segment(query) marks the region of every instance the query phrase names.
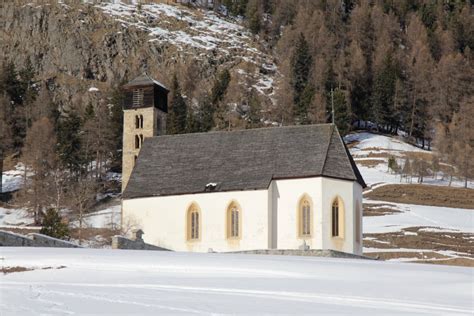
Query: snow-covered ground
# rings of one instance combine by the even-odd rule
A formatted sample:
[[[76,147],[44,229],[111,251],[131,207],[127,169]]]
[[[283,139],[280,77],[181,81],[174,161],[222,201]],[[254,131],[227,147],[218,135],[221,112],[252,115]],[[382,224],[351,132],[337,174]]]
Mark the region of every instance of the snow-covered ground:
[[[33,224],[34,220],[30,215],[25,209],[8,209],[0,207],[0,227],[17,226],[22,226],[29,225]]]
[[[2,188],[1,192],[9,192],[14,191],[19,189],[23,186],[24,178],[24,166],[21,162],[14,167],[16,168],[12,170],[8,170],[3,172],[2,183]]]
[[[404,163],[404,156],[408,153],[423,153],[428,155],[432,155],[433,151],[424,150],[405,142],[398,138],[366,132],[357,132],[344,137],[345,143],[356,143],[349,149],[366,183],[370,186],[377,184],[403,184],[407,182],[400,180],[400,175],[389,172],[388,167],[388,156],[392,156],[396,158],[400,164]],[[449,177],[444,177],[441,172],[435,178],[429,176],[424,178],[423,184],[445,186],[449,186]],[[454,187],[464,187],[464,181],[455,178],[450,185]],[[368,160],[379,163],[370,167],[363,165],[363,160]],[[467,186],[474,189],[474,181],[470,181]],[[383,155],[386,157],[377,157],[377,155]],[[413,182],[416,183],[416,178]]]
[[[276,315],[314,315],[318,314],[361,315],[473,315],[472,297],[473,271],[469,268],[345,259],[280,256],[223,254],[210,254],[80,249],[2,248],[0,252],[3,267],[32,267],[38,270],[0,275],[0,306],[2,316],[15,315],[83,315],[87,314],[130,315],[194,314],[203,315],[231,314]]]
[[[401,212],[382,216],[367,216],[363,218],[364,233],[384,233],[401,231],[402,228],[424,226],[433,227],[432,229],[438,231],[453,231],[474,233],[474,210],[468,209],[441,207],[418,205],[395,203],[376,201],[367,201],[366,199],[365,203],[370,204],[381,204],[388,205],[392,208]]]
[[[105,228],[116,229],[120,227],[121,215],[121,205],[115,205],[105,209],[87,214],[84,219],[84,227],[93,228]],[[74,221],[72,226],[78,226],[78,222]]]

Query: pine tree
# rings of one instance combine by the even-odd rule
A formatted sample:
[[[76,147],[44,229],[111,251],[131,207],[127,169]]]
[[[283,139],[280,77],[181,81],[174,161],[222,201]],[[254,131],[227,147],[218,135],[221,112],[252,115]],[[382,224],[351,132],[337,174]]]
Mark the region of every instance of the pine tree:
[[[345,94],[341,89],[337,89],[333,91],[334,113],[334,117],[335,115],[334,121],[341,135],[343,136],[348,133],[350,129],[351,119],[350,110],[346,98]]]
[[[374,116],[377,123],[385,127],[384,129],[388,131],[392,130],[392,127],[399,126],[396,117],[396,112],[394,106],[394,99],[397,76],[397,71],[396,67],[393,63],[392,57],[389,55],[385,58],[382,70],[376,76],[374,82],[374,86],[372,90],[372,106],[374,110]]]
[[[52,184],[50,180],[51,173],[56,167],[56,156],[55,152],[56,142],[56,137],[53,126],[48,118],[42,118],[33,123],[32,127],[28,131],[25,142],[22,159],[28,169],[30,174],[29,179],[26,183],[25,190],[26,197],[35,219],[35,223],[38,224],[45,208],[51,203],[50,198],[52,191]]]
[[[207,96],[202,97],[199,104],[196,117],[197,125],[197,131],[202,132],[206,132],[211,130],[215,126],[214,121],[214,116],[215,108],[212,103],[209,97]]]
[[[168,134],[179,134],[186,133],[187,111],[187,107],[183,97],[181,93],[181,89],[176,75],[176,73],[173,78],[172,89],[172,98],[170,106],[168,115],[167,130]]]
[[[256,1],[252,1],[247,7],[246,16],[248,20],[248,26],[250,30],[253,34],[257,34],[259,33],[261,29],[260,14],[258,8],[258,2]]]
[[[248,99],[248,111],[247,115],[246,120],[247,121],[246,128],[256,128],[261,126],[261,108],[262,110],[261,104],[256,91],[252,89],[249,94]]]
[[[309,46],[303,34],[304,33],[300,33],[293,54],[291,64],[293,95],[294,103],[296,107],[303,106],[300,101],[306,88],[308,84],[310,74],[310,70],[312,65],[312,58],[309,50]],[[295,111],[300,113],[300,110]]]
[[[42,222],[42,227],[40,231],[40,235],[41,234],[47,235],[54,238],[63,239],[67,239],[69,236],[69,229],[67,224],[63,220],[59,214],[55,209],[51,208],[47,210]]]
[[[74,111],[70,111],[67,117],[61,118],[58,124],[58,155],[64,167],[66,167],[71,172],[76,175],[81,172],[84,164],[84,156],[80,134],[81,134],[82,122],[81,118]]]
[[[229,85],[231,78],[230,73],[228,69],[224,69],[217,77],[212,88],[211,93],[211,102],[216,106],[223,99]]]
[[[125,95],[120,86],[112,91],[110,103],[112,104],[111,111],[111,127],[113,134],[114,145],[114,149],[112,152],[112,166],[115,167],[121,166],[122,158],[123,136],[123,111],[122,107],[124,103]]]

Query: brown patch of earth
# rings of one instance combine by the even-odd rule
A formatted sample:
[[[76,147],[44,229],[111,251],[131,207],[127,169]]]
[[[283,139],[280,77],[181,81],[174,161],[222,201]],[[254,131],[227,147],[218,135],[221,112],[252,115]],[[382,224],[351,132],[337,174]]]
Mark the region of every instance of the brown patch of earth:
[[[382,163],[384,163],[385,162],[379,159],[364,159],[362,160],[356,160],[357,165],[359,165],[370,168],[373,168]]]
[[[16,227],[14,226],[10,226],[8,227],[1,227],[0,230],[11,232],[19,234],[26,235],[32,233],[39,233],[39,232],[41,229],[41,227],[33,226],[20,226]]]
[[[4,274],[12,273],[17,272],[22,272],[34,270],[31,268],[29,268],[17,266],[15,267],[2,267],[0,271]]]
[[[393,206],[389,204],[382,204],[384,203],[378,204],[365,204],[364,202],[363,207],[363,216],[379,216],[388,215],[396,213],[400,213],[401,211],[397,209]]]
[[[367,193],[363,196],[372,200],[378,200],[398,203],[415,204],[433,206],[474,209],[474,190],[472,189],[457,188],[441,186],[414,184],[391,184],[376,188]]]
[[[66,266],[50,267],[51,266],[39,268],[29,268],[18,266],[14,266],[16,267],[2,267],[0,271],[1,272],[4,274],[12,273],[16,272],[20,272],[31,271],[39,269],[43,270],[58,269],[62,269],[66,268]]]
[[[409,227],[399,232],[370,234],[364,234],[364,247],[370,248],[381,249],[382,251],[363,253],[369,257],[384,259],[384,260],[405,258],[409,261],[418,262],[427,262],[439,264],[474,266],[474,234],[461,232],[431,231],[434,228],[426,227]],[[443,251],[451,251],[453,255],[440,253]],[[383,249],[394,249],[394,251],[383,251]],[[414,251],[405,251],[402,249],[414,249]],[[415,250],[420,248],[420,252]]]
[[[470,267],[474,267],[474,259],[464,258],[448,258],[450,259],[432,260],[423,260],[415,261],[413,262],[420,263],[424,263],[439,264],[446,265],[459,266]]]

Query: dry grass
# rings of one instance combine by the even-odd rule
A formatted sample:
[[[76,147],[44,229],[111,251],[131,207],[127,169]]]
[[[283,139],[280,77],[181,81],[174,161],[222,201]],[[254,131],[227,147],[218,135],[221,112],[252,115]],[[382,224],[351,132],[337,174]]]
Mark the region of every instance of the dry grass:
[[[14,266],[16,267],[2,267],[0,271],[4,274],[12,273],[17,272],[21,272],[37,270],[39,268],[29,268],[18,266]],[[48,266],[49,267],[44,267],[39,269],[42,270],[59,269],[63,269],[67,267],[65,266],[52,267]]]
[[[459,232],[441,232],[426,231],[422,229],[426,227],[412,227],[404,229],[400,232],[369,234],[364,234],[364,247],[380,249],[420,249],[420,251],[397,251],[385,252],[385,251],[365,253],[366,256],[387,260],[403,258],[416,260],[416,262],[427,262],[439,264],[474,266],[474,234]],[[441,251],[450,251],[457,254],[460,258],[454,258],[450,256],[439,253]]]
[[[366,159],[362,160],[358,160],[356,161],[357,165],[359,165],[371,168],[375,167],[380,164],[384,162],[378,159]]]
[[[22,272],[34,270],[31,268],[29,268],[17,266],[15,267],[2,267],[0,271],[4,274],[7,274],[17,272]]]
[[[388,215],[396,213],[400,213],[401,211],[393,207],[392,205],[386,204],[380,203],[382,204],[363,204],[363,216],[379,216]]]
[[[474,209],[474,189],[469,189],[437,186],[417,184],[393,184],[380,187],[375,189],[363,196],[372,200],[378,200],[399,203],[415,204],[433,206],[461,208]]]

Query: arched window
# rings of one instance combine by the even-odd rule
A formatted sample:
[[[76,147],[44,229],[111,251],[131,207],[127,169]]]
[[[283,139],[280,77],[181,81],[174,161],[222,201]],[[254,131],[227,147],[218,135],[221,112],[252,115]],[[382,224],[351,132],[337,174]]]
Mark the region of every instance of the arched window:
[[[241,236],[241,214],[240,207],[236,204],[238,203],[231,203],[228,208],[227,211],[227,238],[240,238]]]
[[[144,138],[142,134],[140,134],[140,148],[143,144]]]
[[[143,128],[144,122],[144,120],[143,115],[140,115],[140,128]]]
[[[356,201],[356,205],[355,222],[355,235],[356,242],[360,243],[361,239],[361,221],[362,221],[360,208],[359,203],[359,201]]]
[[[199,240],[200,238],[200,223],[201,221],[199,208],[194,204],[193,204],[189,207],[187,217],[187,239],[190,240]]]
[[[335,237],[343,237],[344,219],[344,211],[342,202],[339,198],[335,198],[333,202],[331,208],[332,212],[332,236]]]
[[[136,115],[135,118],[135,126],[137,130],[140,126],[140,119],[138,115]]]
[[[135,135],[135,149],[139,149],[140,147],[140,139],[138,135]]]
[[[311,236],[311,228],[312,216],[311,203],[308,197],[304,196],[300,201],[298,209],[299,236],[302,237],[307,237]]]

